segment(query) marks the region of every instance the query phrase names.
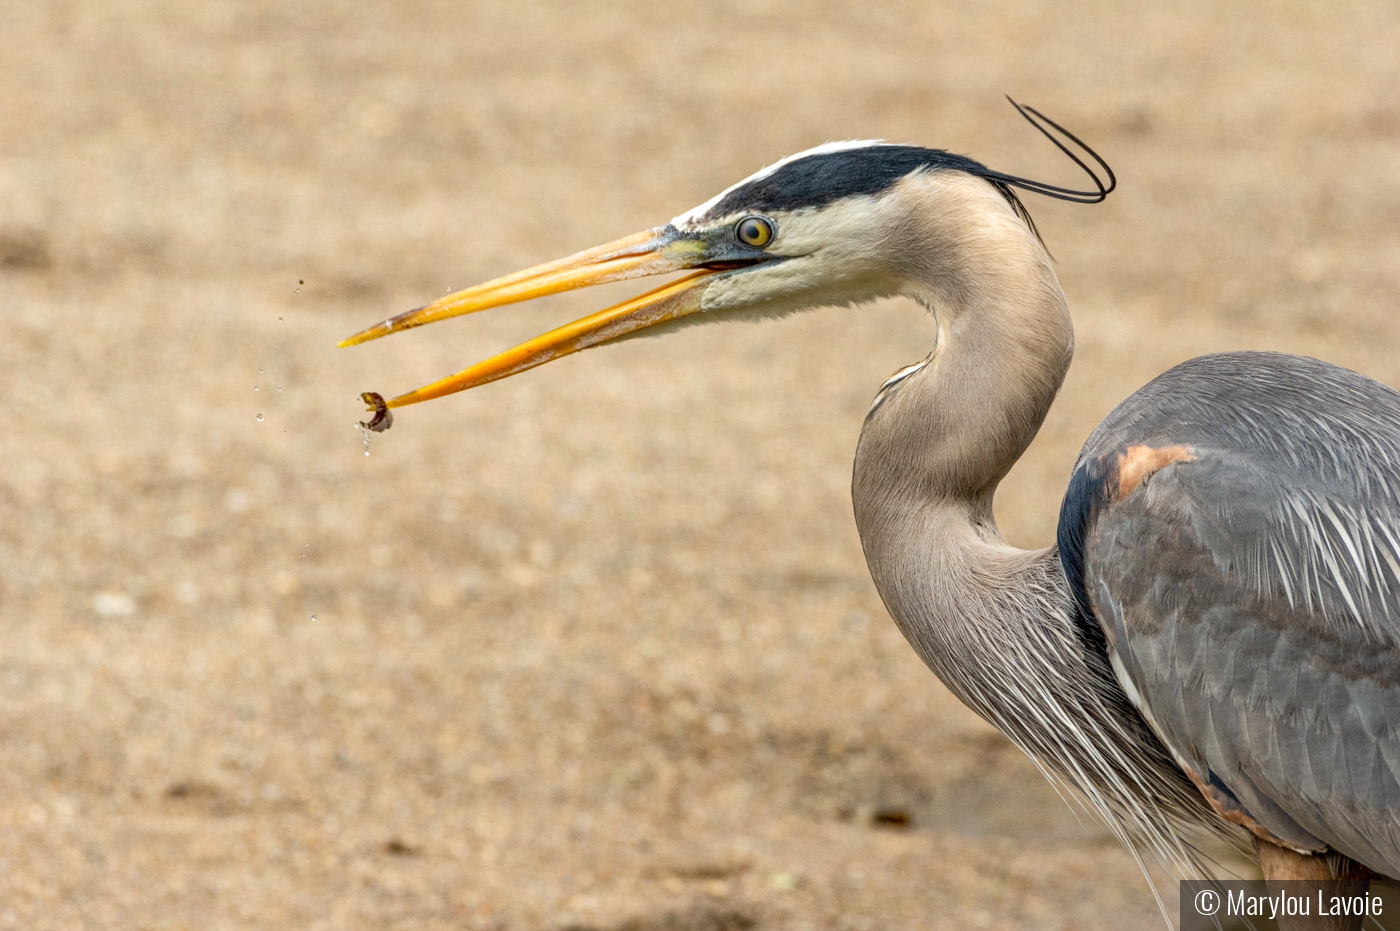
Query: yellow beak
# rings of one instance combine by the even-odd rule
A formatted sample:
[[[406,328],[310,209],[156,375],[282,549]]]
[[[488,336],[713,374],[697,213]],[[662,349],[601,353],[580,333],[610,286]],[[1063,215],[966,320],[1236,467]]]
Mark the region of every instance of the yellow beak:
[[[702,239],[681,234],[672,227],[660,227],[460,291],[361,331],[338,344],[343,348],[432,322],[592,285],[696,268],[706,261],[707,247]],[[704,279],[725,269],[721,267],[699,271],[627,301],[565,325],[443,379],[386,402],[392,409],[436,398],[504,378],[586,348],[609,342],[632,332],[699,311]]]

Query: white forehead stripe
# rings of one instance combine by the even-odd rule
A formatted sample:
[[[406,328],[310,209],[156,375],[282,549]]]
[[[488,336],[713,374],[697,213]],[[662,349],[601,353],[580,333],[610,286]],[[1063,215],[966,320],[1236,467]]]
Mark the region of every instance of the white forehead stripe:
[[[679,228],[683,228],[699,219],[731,192],[739,188],[768,176],[789,163],[811,156],[887,144],[882,140],[848,140],[826,143],[815,147],[783,158],[724,190],[704,203],[674,218],[670,223]]]

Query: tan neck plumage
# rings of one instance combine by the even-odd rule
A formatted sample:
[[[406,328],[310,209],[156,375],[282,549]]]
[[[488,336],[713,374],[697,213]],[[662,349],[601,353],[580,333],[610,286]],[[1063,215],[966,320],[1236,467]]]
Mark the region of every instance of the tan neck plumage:
[[[853,489],[861,534],[903,513],[942,510],[962,520],[991,528],[991,499],[996,487],[1035,436],[1067,371],[1073,349],[1073,332],[1065,300],[1043,246],[1003,197],[986,181],[960,174],[915,175],[903,182],[910,207],[904,251],[905,292],[928,308],[937,318],[939,340],[927,363],[887,392],[866,420],[857,454]]]

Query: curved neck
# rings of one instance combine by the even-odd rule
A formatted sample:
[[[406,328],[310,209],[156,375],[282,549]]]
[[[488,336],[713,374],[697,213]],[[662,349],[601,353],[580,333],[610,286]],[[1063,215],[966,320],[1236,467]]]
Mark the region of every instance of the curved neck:
[[[1065,300],[1044,248],[998,192],[983,180],[961,175],[921,177],[911,199],[904,292],[931,310],[938,322],[938,343],[927,360],[911,373],[883,389],[865,423],[857,452],[853,488],[858,523],[864,540],[887,524],[919,512],[927,519],[937,513],[1000,541],[990,512],[994,490],[1037,433],[1068,368],[1073,350],[1073,332]]]
[[[995,524],[991,505],[996,487],[1035,436],[1066,373],[1072,353],[1073,333],[1065,301],[1043,246],[995,189],[978,178],[936,175],[918,180],[921,203],[911,213],[911,249],[903,264],[905,292],[928,307],[938,320],[938,343],[926,361],[882,389],[864,424],[856,456],[852,490],[856,521],[871,574],[893,618],[925,661],[967,701],[958,664],[985,658],[984,639],[992,630],[1036,625],[1049,611],[1069,617],[1073,608],[1057,562],[1049,551],[1022,552],[1007,546]],[[1045,599],[1026,599],[1029,588],[1044,592]]]
[[[1193,852],[1181,844],[1176,823],[1203,824],[1204,803],[1133,708],[1111,671],[1108,655],[1087,645],[1079,630],[1080,621],[1055,548],[1024,552],[1006,545],[992,519],[994,490],[1037,433],[1069,366],[1074,340],[1065,301],[1043,248],[997,192],[980,179],[932,176],[919,185],[926,202],[905,228],[917,231],[903,265],[908,292],[938,317],[939,342],[927,360],[887,382],[866,420],[858,447],[853,482],[856,521],[873,579],[891,615],[922,659],[958,697],[1054,774],[1076,787],[1122,839],[1137,838],[1189,872],[1199,871]],[[1123,767],[1139,776],[1123,781]]]

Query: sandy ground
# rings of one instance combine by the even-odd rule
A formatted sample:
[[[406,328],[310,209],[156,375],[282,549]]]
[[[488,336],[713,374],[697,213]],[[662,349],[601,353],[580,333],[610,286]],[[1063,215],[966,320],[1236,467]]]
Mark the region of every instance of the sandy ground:
[[[1112,159],[1123,189],[1094,209],[1029,198],[1077,317],[1079,356],[1043,434],[1003,489],[998,516],[1014,543],[1046,545],[1076,447],[1113,404],[1169,364],[1211,350],[1256,347],[1311,353],[1400,385],[1395,310],[1400,278],[1400,12],[1393,3],[533,3],[40,1],[0,3],[0,450],[0,928],[418,928],[568,931],[1161,927],[1138,869],[1099,827],[1083,826],[1009,744],[956,703],[902,642],[868,580],[849,511],[849,464],[863,414],[882,378],[928,351],[928,320],[898,301],[753,327],[709,327],[595,352],[409,412],[367,448],[355,428],[359,390],[405,391],[630,291],[577,293],[340,351],[336,339],[440,293],[662,222],[778,156],[834,138],[875,137],[949,147],[1013,172],[1077,181],[1001,99],[1008,91],[1063,120]]]

